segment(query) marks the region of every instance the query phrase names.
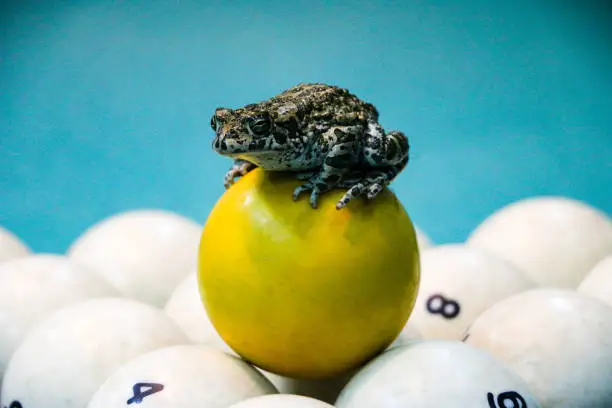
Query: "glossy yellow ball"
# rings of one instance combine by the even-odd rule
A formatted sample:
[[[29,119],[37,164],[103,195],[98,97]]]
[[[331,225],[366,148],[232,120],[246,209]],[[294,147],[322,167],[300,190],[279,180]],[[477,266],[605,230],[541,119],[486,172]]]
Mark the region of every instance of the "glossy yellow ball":
[[[293,190],[301,182],[285,174],[256,169],[240,179],[222,195],[209,215],[201,236],[198,265],[198,281],[202,301],[213,325],[228,345],[246,360],[267,371],[296,378],[325,378],[357,368],[386,348],[402,330],[414,306],[420,279],[419,254],[414,226],[407,213],[392,191],[384,189],[374,201],[355,200],[342,210],[334,208],[344,191],[336,190],[321,195],[317,210],[309,207],[307,194],[295,203],[291,197]]]

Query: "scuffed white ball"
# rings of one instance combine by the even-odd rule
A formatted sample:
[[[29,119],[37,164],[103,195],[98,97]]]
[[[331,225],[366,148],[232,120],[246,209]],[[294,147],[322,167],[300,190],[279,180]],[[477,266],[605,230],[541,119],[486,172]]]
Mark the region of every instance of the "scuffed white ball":
[[[97,297],[119,296],[119,292],[109,283],[88,268],[62,256],[50,254],[33,254],[0,263],[0,381],[12,354],[31,328],[53,312],[66,306]]]
[[[477,248],[473,248],[460,244],[446,244],[426,249],[421,254],[421,279],[415,306],[409,320],[424,339],[437,339],[460,340],[469,326],[478,315],[495,303],[511,295],[535,287],[534,283],[521,271],[512,265],[494,255]]]
[[[402,408],[406,407],[435,408],[493,407],[498,408],[512,407],[539,408],[540,406],[523,380],[502,363],[484,351],[457,341],[439,340],[425,340],[390,349],[372,360],[356,374],[342,391],[335,404],[335,408]]]
[[[166,346],[188,343],[188,339],[176,324],[160,310],[146,304],[128,298],[97,298],[59,309],[30,330],[21,344],[15,351],[6,370],[2,390],[2,405],[7,407],[17,400],[22,407],[69,408],[83,408],[102,383],[122,364],[139,355]]]
[[[151,408],[178,408],[194,406],[201,408],[225,408],[234,403],[253,397],[278,393],[275,388],[257,369],[238,358],[204,345],[178,345],[158,349],[139,356],[125,363],[104,382],[91,399],[86,408],[102,408],[132,406],[141,406]]]
[[[536,398],[546,407],[576,407],[601,408],[612,407],[612,316],[612,307],[598,300],[567,289],[539,288],[514,295],[494,305],[477,318],[468,331],[466,343],[481,348],[501,360],[526,381]]]
[[[163,307],[174,289],[197,265],[197,251],[202,227],[190,219],[171,212],[159,210],[133,210],[111,216],[90,227],[72,244],[67,253],[69,257],[98,270],[100,274],[121,291],[124,295],[159,307]]]
[[[575,289],[585,276],[603,257],[612,252],[612,220],[603,212],[577,200],[561,197],[533,197],[513,203],[499,210],[490,216],[475,229],[467,240],[468,245],[485,249],[513,263],[539,285]]]

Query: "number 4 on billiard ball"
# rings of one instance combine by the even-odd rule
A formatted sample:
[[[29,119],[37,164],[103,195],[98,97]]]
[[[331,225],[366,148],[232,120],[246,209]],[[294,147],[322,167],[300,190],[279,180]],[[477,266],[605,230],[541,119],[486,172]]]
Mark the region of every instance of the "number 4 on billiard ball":
[[[146,397],[156,393],[162,391],[164,388],[163,384],[155,383],[136,383],[133,387],[133,396],[127,400],[127,405],[134,404],[140,404],[143,400]],[[23,408],[22,404],[18,401],[12,401],[10,405],[1,408]]]
[[[133,387],[133,396],[127,400],[127,405],[134,404],[140,404],[143,400],[146,397],[161,391],[164,389],[164,385],[157,383],[136,383]]]

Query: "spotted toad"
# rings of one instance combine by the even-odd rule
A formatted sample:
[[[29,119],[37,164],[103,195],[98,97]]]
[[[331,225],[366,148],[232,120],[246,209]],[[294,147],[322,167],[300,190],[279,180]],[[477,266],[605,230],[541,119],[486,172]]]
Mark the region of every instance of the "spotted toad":
[[[256,167],[269,171],[294,171],[297,178],[305,182],[293,191],[294,202],[302,193],[310,192],[310,206],[315,209],[320,195],[335,188],[346,189],[345,193],[336,205],[337,210],[343,208],[355,197],[364,196],[371,200],[393,180],[407,165],[409,158],[409,143],[405,134],[397,130],[386,132],[378,122],[379,115],[377,110],[372,104],[362,101],[346,89],[335,86],[318,83],[297,85],[265,101],[234,109],[219,107],[211,118],[211,127],[216,132],[212,145],[215,152],[234,160],[234,166],[225,174],[224,185],[228,189],[236,178],[245,175]]]

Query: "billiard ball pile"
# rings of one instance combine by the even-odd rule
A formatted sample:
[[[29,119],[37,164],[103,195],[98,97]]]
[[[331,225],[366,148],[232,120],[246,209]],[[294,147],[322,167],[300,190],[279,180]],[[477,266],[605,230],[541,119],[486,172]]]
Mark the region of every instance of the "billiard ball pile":
[[[312,380],[290,378],[268,372],[241,359],[220,337],[208,318],[199,294],[196,261],[202,225],[168,211],[144,210],[121,213],[97,223],[78,237],[65,254],[34,253],[10,231],[0,228],[0,368],[2,408],[157,408],[318,408],[471,407],[496,408],[612,408],[612,218],[585,203],[562,197],[533,197],[503,207],[479,224],[464,243],[433,244],[422,231],[417,230],[421,261],[421,281],[416,303],[402,334],[384,351],[364,366],[335,378]]]

